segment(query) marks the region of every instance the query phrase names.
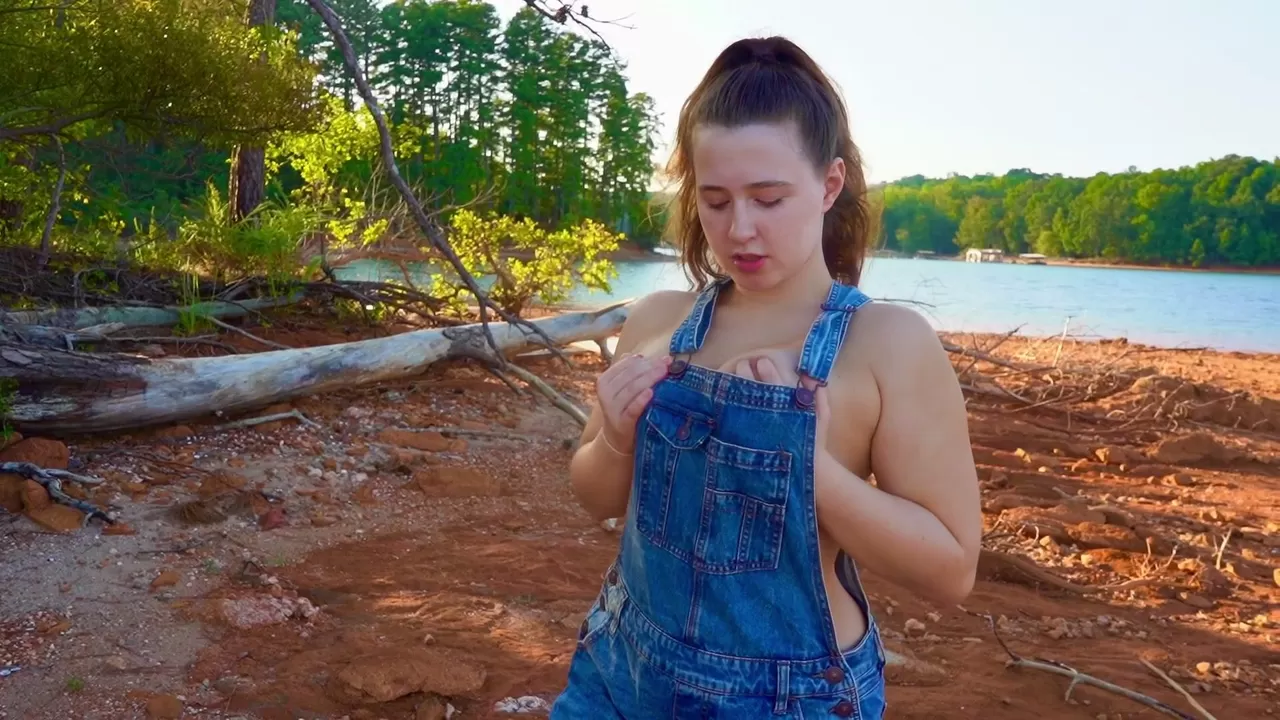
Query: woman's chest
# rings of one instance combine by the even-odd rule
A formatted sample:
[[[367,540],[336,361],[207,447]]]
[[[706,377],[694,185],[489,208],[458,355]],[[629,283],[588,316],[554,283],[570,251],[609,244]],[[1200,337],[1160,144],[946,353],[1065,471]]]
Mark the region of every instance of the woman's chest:
[[[818,372],[829,362],[827,389],[829,411],[827,448],[834,457],[853,472],[865,477],[870,468],[870,446],[880,414],[881,400],[871,365],[869,349],[860,347],[856,334],[850,334],[836,353],[818,346],[809,347],[810,356],[802,360],[807,337],[808,323],[793,323],[791,327],[767,326],[761,327],[739,324],[724,328],[711,328],[696,352],[685,359],[690,363],[712,371],[758,380],[759,358],[767,358],[775,367],[777,384],[795,387],[803,365]],[[637,344],[636,351],[647,356],[667,354],[674,329]]]

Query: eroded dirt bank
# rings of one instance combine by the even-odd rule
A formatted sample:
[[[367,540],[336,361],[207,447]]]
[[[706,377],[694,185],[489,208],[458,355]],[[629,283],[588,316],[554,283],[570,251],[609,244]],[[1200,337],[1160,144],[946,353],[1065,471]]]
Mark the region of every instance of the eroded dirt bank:
[[[617,535],[592,523],[570,498],[564,475],[576,426],[539,397],[519,396],[482,369],[453,364],[412,383],[311,398],[290,405],[320,427],[289,421],[222,431],[212,422],[64,444],[33,439],[9,447],[0,459],[25,459],[106,479],[87,499],[118,508],[124,527],[80,529],[78,512],[46,506],[38,491],[12,478],[0,480],[0,503],[23,514],[0,514],[0,669],[20,667],[0,680],[0,718],[368,718],[406,719],[511,717],[498,708],[507,698],[552,698],[561,684],[580,618],[616,545]],[[1065,700],[1068,679],[1031,669],[1011,669],[983,614],[992,615],[1000,637],[1020,656],[1047,658],[1197,713],[1185,699],[1141,664],[1143,658],[1166,672],[1220,719],[1267,717],[1280,699],[1280,356],[1152,350],[1119,343],[1081,344],[1015,339],[1000,344],[999,357],[1031,364],[1066,358],[1112,367],[1121,379],[1064,412],[1028,403],[997,408],[976,403],[969,418],[986,504],[987,548],[1033,561],[1070,584],[1045,587],[1007,563],[992,563],[964,608],[932,607],[873,577],[867,580],[889,643],[916,663],[890,673],[890,718],[1155,718],[1158,712],[1102,690],[1078,685]],[[547,359],[524,364],[584,402],[601,360],[583,353],[570,371]],[[1094,438],[1064,432],[1074,411],[1120,419]],[[269,336],[293,346],[348,339],[305,330]],[[1161,413],[1177,415],[1177,430],[1151,429]]]

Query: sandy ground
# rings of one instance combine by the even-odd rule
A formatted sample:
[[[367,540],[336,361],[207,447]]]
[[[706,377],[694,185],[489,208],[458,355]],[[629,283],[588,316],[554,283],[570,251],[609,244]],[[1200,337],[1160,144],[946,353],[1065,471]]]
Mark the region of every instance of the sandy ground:
[[[551,700],[563,682],[577,627],[619,539],[578,510],[567,489],[566,468],[576,427],[541,398],[516,395],[497,378],[471,366],[451,364],[412,382],[304,399],[290,405],[319,426],[286,421],[240,429],[217,429],[215,421],[68,443],[29,439],[0,452],[0,459],[28,459],[105,479],[84,496],[119,512],[123,528],[75,527],[79,513],[50,511],[17,480],[0,478],[0,500],[34,512],[0,515],[0,673],[0,719],[77,718],[352,718],[402,720],[511,717],[503,702]],[[1007,667],[1000,639],[1021,656],[1052,660],[1156,698],[1197,717],[1190,703],[1140,662],[1161,668],[1220,720],[1280,715],[1280,356],[1164,351],[1117,343],[1091,344],[1015,338],[1000,346],[999,357],[1034,365],[1051,357],[1105,368],[1120,381],[1070,410],[1118,418],[1100,434],[1084,434],[1061,408],[972,403],[971,434],[983,484],[988,548],[994,551],[965,607],[934,607],[873,576],[867,582],[890,647],[912,660],[889,673],[889,718],[1072,718],[1113,720],[1160,717],[1158,712],[1124,697],[1036,669]],[[582,353],[570,369],[544,358],[525,365],[584,403],[601,360]],[[294,346],[351,339],[332,331],[254,330]],[[1062,587],[1042,586],[998,558],[1021,557],[1067,581]],[[1179,431],[1150,429],[1177,406]],[[995,339],[965,337],[953,341],[990,346]],[[981,384],[957,357],[967,383]]]

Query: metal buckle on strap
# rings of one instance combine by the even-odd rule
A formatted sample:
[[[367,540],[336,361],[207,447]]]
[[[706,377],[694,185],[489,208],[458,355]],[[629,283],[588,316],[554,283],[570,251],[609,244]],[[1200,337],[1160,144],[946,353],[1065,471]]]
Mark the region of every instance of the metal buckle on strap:
[[[675,356],[668,367],[668,375],[672,377],[680,377],[687,369],[689,364],[687,358],[690,356],[686,353],[675,354]]]
[[[794,391],[794,395],[796,406],[805,409],[813,408],[816,402],[816,390],[820,387],[826,386],[825,382],[819,381],[804,373],[801,373]],[[806,379],[810,382],[811,386],[806,384]]]

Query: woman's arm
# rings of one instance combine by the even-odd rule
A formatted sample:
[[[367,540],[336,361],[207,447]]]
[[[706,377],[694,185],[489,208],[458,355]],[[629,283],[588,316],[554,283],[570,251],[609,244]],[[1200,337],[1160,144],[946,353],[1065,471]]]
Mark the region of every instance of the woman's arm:
[[[925,597],[943,603],[957,603],[967,596],[974,584],[982,530],[979,488],[970,444],[964,402],[954,370],[932,327],[921,316],[905,307],[883,306],[867,321],[865,347],[877,347],[872,366],[881,398],[881,414],[871,443],[871,466],[878,485],[872,486],[843,467],[820,443],[815,462],[818,517],[825,530],[862,566]],[[841,408],[819,407],[819,413],[840,412]]]
[[[571,488],[580,505],[594,518],[600,521],[625,515],[629,500],[633,471],[633,438],[604,437],[605,414],[597,397],[581,436],[579,447],[571,460],[569,472]],[[632,307],[622,329],[614,353],[615,367],[626,355],[650,344],[669,323],[673,313],[687,312],[690,302],[690,293],[659,291],[638,300]],[[665,373],[665,347],[660,356],[641,360],[633,359],[628,362],[639,363],[632,374],[634,386],[658,381]],[[634,425],[627,431],[634,432]]]

